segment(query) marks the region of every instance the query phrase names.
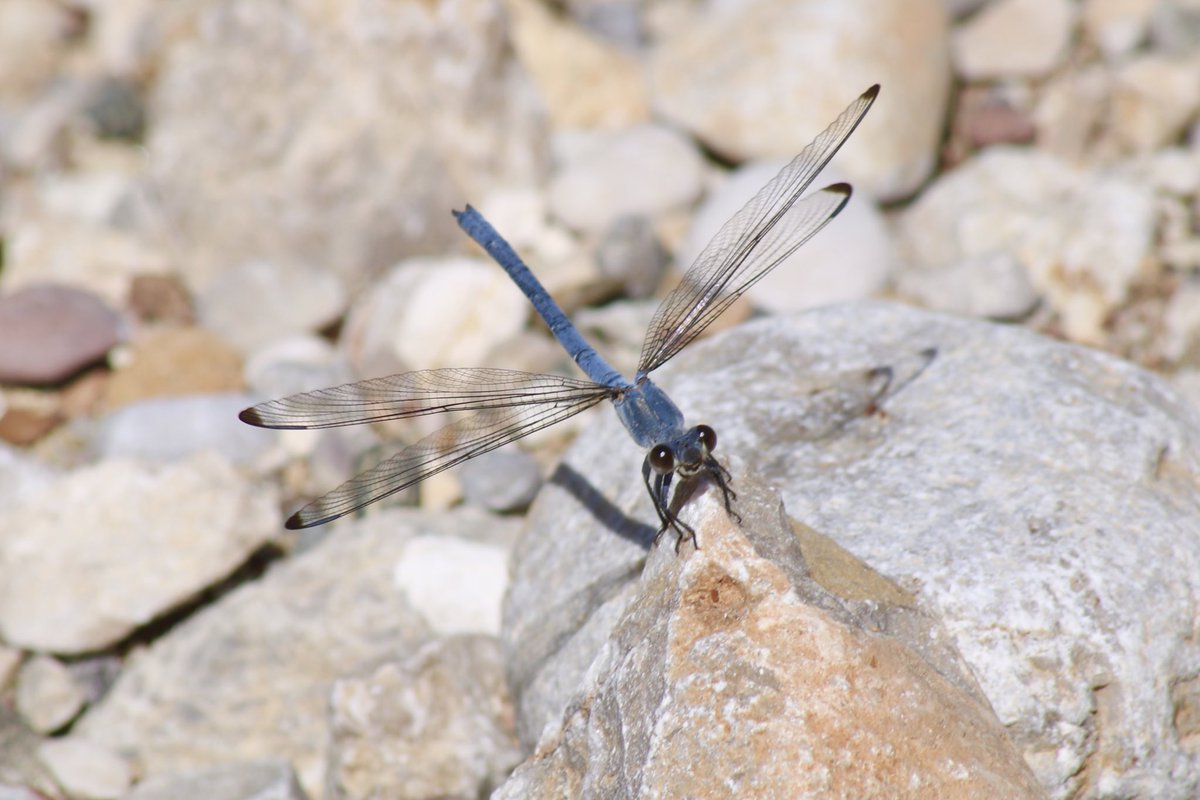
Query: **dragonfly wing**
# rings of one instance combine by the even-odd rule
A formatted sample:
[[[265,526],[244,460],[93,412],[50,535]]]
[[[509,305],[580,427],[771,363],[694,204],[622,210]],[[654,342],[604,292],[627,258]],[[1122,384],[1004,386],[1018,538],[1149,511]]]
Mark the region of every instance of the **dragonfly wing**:
[[[849,105],[827,129],[808,145],[721,228],[687,272],[679,285],[668,295],[653,316],[642,350],[637,374],[644,375],[665,363],[695,338],[741,294],[805,242],[838,213],[848,200],[851,190],[848,184],[834,184],[799,202],[799,198],[859,124],[877,96],[879,87],[874,85]]]
[[[588,380],[491,368],[424,370],[362,381],[304,393],[265,402],[244,410],[238,415],[243,422],[260,427],[282,429],[303,429],[326,428],[406,418],[453,411],[478,411],[519,406],[572,406],[584,401],[595,402],[609,394],[610,389]]]
[[[355,477],[293,514],[286,522],[286,527],[293,529],[319,525],[350,513],[419,482],[457,464],[497,448],[575,415],[603,400],[607,393],[578,394],[569,402],[552,400],[486,408],[447,426],[410,445],[394,456]]]

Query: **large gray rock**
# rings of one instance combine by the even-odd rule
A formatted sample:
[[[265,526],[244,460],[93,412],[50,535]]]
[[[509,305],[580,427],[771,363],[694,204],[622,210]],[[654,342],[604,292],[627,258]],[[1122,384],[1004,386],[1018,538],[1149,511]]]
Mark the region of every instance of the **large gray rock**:
[[[721,436],[717,454],[733,472],[735,490],[756,481],[779,487],[789,515],[825,534],[914,594],[918,608],[939,618],[1041,783],[1056,797],[1125,794],[1183,799],[1200,791],[1200,765],[1193,750],[1198,731],[1200,646],[1194,634],[1195,599],[1200,593],[1200,418],[1159,379],[1111,356],[1049,340],[1027,331],[923,313],[895,305],[863,303],[747,325],[689,350],[663,371],[661,382],[693,422],[709,422]],[[529,533],[518,546],[504,625],[522,736],[527,742],[560,725],[562,713],[630,604],[636,601],[654,516],[639,475],[642,454],[627,438],[612,414],[575,445],[533,508]],[[873,415],[866,369],[891,364],[899,368]],[[921,372],[917,353],[938,347],[936,359]]]

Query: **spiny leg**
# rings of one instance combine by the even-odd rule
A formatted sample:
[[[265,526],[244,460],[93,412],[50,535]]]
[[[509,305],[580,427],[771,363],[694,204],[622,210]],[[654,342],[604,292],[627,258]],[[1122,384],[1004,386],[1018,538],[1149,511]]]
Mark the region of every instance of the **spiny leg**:
[[[661,526],[657,532],[655,538],[655,544],[668,528],[673,529],[677,536],[675,547],[676,554],[684,538],[690,538],[698,550],[698,543],[694,529],[680,519],[670,510],[669,503],[670,487],[673,473],[656,474],[654,484],[650,482],[651,467],[648,458],[643,465],[643,478],[653,504],[661,522]]]
[[[741,516],[732,508],[731,500],[736,500],[737,496],[730,486],[732,477],[728,470],[711,455],[705,460],[705,468],[710,476],[722,491],[725,510],[740,525],[742,521]]]

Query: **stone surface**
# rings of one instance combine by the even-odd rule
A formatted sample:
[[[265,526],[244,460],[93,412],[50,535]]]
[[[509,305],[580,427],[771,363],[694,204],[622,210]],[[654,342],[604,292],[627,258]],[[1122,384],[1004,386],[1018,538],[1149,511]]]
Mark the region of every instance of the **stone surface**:
[[[0,633],[6,641],[30,649],[64,653],[82,653],[113,645],[138,628],[190,599],[206,587],[226,576],[276,533],[279,517],[273,492],[248,486],[228,462],[213,453],[202,453],[177,464],[160,467],[118,458],[72,472],[40,491],[32,492],[0,515]]]
[[[124,800],[309,800],[301,788],[291,767],[285,760],[265,759],[260,761],[235,762],[208,769],[154,777],[141,782],[126,796]]]
[[[22,662],[22,655],[20,650],[0,644],[0,692],[5,692],[13,681]]]
[[[702,162],[695,145],[675,130],[657,125],[646,124],[614,132],[577,136],[562,159],[548,188],[549,205],[552,213],[572,228],[598,234],[619,218],[631,215],[652,216],[687,207],[696,200],[702,189]]]
[[[118,754],[105,746],[93,742],[71,738],[47,740],[38,750],[38,757],[46,766],[56,781],[70,797],[80,800],[115,800],[125,795],[133,781],[133,770],[130,764]]]
[[[441,634],[476,633],[496,635],[500,630],[501,606],[508,576],[508,549],[502,545],[437,536],[418,536],[407,544],[395,567],[394,580],[410,605],[420,614],[434,632]],[[515,522],[496,520],[493,524],[496,528],[515,532]],[[460,585],[463,590],[447,590]]]
[[[452,258],[411,259],[398,265],[352,307],[340,343],[360,375],[379,376],[411,370],[485,365],[488,352],[499,342],[520,332],[530,313],[528,302],[499,266],[479,260],[462,257]]]
[[[185,327],[164,329],[138,338],[105,387],[105,404],[111,409],[154,397],[228,392],[243,390],[242,363],[239,354],[217,335],[201,328]]]
[[[46,464],[24,451],[0,444],[0,508],[11,509],[50,486],[57,480],[59,473]]]
[[[38,655],[31,658],[22,665],[18,674],[15,700],[17,710],[33,730],[42,734],[48,734],[58,730],[69,722],[82,710],[86,698],[83,690],[63,663],[51,657]]]
[[[184,622],[132,658],[112,690],[77,723],[73,733],[129,752],[142,765],[146,778],[258,758],[286,758],[294,765],[304,790],[315,797],[324,784],[327,731],[325,716],[332,682],[412,651],[429,635],[424,623],[406,602],[395,578],[396,565],[413,537],[425,534],[450,536],[496,529],[494,520],[476,511],[424,516],[408,511],[386,511],[334,525],[335,534],[293,559],[275,566],[260,580],[241,587]]]
[[[281,4],[266,0],[225,0],[189,4],[156,78],[150,104],[151,126],[147,141],[156,186],[174,236],[193,245],[179,253],[190,286],[202,287],[230,265],[260,259],[290,269],[315,263],[338,272],[352,290],[402,257],[464,248],[465,243],[448,211],[495,184],[534,184],[543,170],[543,120],[533,85],[514,60],[506,38],[508,21],[500,0],[471,0],[434,4],[410,1],[380,6],[343,6],[309,1]]]
[[[866,88],[877,82],[883,85],[878,102],[837,161],[860,189],[886,200],[910,195],[932,171],[943,126],[950,76],[947,18],[942,0],[753,0],[747,3],[715,4],[696,22],[672,28],[651,54],[652,101],[659,114],[692,132],[708,146],[732,161],[771,157],[788,159],[797,153]]]
[[[996,0],[960,26],[952,37],[952,51],[955,68],[959,75],[970,81],[1017,77],[1041,77],[1052,71],[1066,56],[1078,15],[1077,4],[1069,0]]]
[[[1000,276],[1017,264],[1027,273],[1030,283],[1059,316],[1066,335],[1075,341],[1100,341],[1105,318],[1126,299],[1131,286],[1142,274],[1155,234],[1156,204],[1153,190],[1116,174],[1074,168],[1056,157],[1035,151],[994,147],[944,176],[898,217],[897,233],[903,262],[913,271],[933,273],[970,267]],[[1015,299],[1020,299],[1020,286],[1008,283]],[[915,280],[937,280],[932,273]],[[1005,262],[1003,270],[996,270],[996,261]]]
[[[472,503],[492,511],[504,513],[524,510],[532,502],[543,482],[540,465],[533,457],[519,450],[514,449],[488,453],[464,463],[458,472],[466,499]]]
[[[630,599],[567,708],[561,727],[548,726],[534,755],[497,794],[498,798],[594,796],[861,798],[1042,797],[1036,781],[956,655],[942,644],[935,624],[912,609],[910,596],[842,551],[840,559],[824,559],[815,546],[805,549],[774,494],[743,481],[738,487],[742,526],[733,525],[714,486],[683,512],[702,544],[699,550],[685,543],[677,554],[668,539],[650,551]],[[830,584],[851,597],[827,589],[815,575],[832,566]]]
[[[1173,57],[1150,55],[1129,60],[1116,71],[1112,92],[1111,124],[1114,136],[1124,149],[1134,152],[1151,152],[1179,141],[1200,108],[1200,81],[1195,80],[1200,71],[1200,52],[1186,57]]]
[[[199,298],[198,311],[202,324],[245,353],[271,342],[294,334],[319,331],[335,322],[345,311],[347,299],[343,282],[337,274],[316,266],[283,265],[277,262],[256,261],[241,264],[219,274]]]
[[[853,198],[834,220],[748,291],[748,297],[758,306],[775,312],[794,311],[835,302],[866,298],[884,289],[893,259],[891,238],[883,219],[869,197],[860,195]],[[677,255],[678,270],[686,270],[725,223],[760,189],[772,179],[785,163],[771,162],[745,166],[735,172],[717,192],[710,196],[693,217],[689,232]],[[815,181],[817,187],[837,182],[839,175],[824,171]]]
[[[528,72],[546,105],[552,124],[560,128],[620,127],[645,122],[649,114],[649,104],[642,68],[636,58],[610,43],[567,21],[554,16],[549,7],[533,0],[509,0],[505,4],[512,18],[511,37],[518,59]]]
[[[1081,12],[1081,21],[1084,32],[1098,46],[1108,59],[1114,60],[1127,54],[1143,42],[1148,33],[1151,15],[1158,0],[1083,0]]]
[[[241,423],[236,414],[255,401],[248,394],[221,393],[156,398],[126,405],[100,419],[88,435],[93,451],[109,458],[142,458],[167,461],[182,459],[204,451],[215,451],[234,463],[250,463],[271,445],[272,438],[269,434]]]
[[[121,338],[121,325],[118,315],[93,294],[69,287],[47,285],[26,288],[0,298],[0,383],[52,383],[66,379],[83,367],[102,358]]]
[[[69,9],[36,0],[16,0],[0,6],[0,102],[6,105],[27,98],[49,81],[63,65],[68,56]]]
[[[662,281],[669,260],[666,252],[655,232],[650,220],[642,216],[627,216],[616,219],[604,232],[596,248],[596,260],[601,273],[620,282],[623,294],[629,298],[640,299],[652,296]]]
[[[37,751],[44,739],[30,730],[28,726],[21,720],[9,702],[0,703],[0,798],[6,800],[27,800],[28,795],[21,792],[30,792],[35,800],[44,800],[48,797],[53,798],[60,792],[44,765],[38,758]],[[11,795],[6,796],[4,791],[10,791]]]
[[[331,692],[330,707],[332,738],[327,795],[351,800],[485,797],[506,778],[522,757],[512,725],[512,706],[506,688],[500,645],[491,637],[463,636],[432,641],[401,662],[387,662],[365,676],[338,680]]]
[[[915,300],[921,307],[960,315],[996,319],[1018,319],[1030,313],[1038,305],[1039,297],[1023,265],[1010,254],[1001,252],[972,257],[932,270],[914,269],[900,270],[894,286],[901,296]]]
[[[1196,412],[1159,379],[1113,357],[1052,341],[1020,329],[949,318],[887,304],[858,303],[747,325],[686,350],[656,377],[691,421],[712,423],[720,437],[716,454],[732,472],[734,489],[756,480],[780,487],[789,516],[823,533],[916,595],[918,608],[942,620],[993,707],[1050,795],[1057,798],[1126,795],[1183,799],[1200,790],[1193,729],[1178,713],[1180,689],[1200,668],[1200,649],[1194,635],[1194,599],[1200,591],[1200,507],[1196,493],[1200,429]],[[527,743],[562,713],[633,596],[655,517],[638,471],[644,454],[627,441],[614,414],[603,414],[571,450],[532,508],[529,529],[514,555],[513,584],[506,603],[504,637],[518,707],[519,730]],[[892,365],[894,376],[885,394],[856,390],[866,369]],[[940,351],[922,372],[914,356],[930,346]]]

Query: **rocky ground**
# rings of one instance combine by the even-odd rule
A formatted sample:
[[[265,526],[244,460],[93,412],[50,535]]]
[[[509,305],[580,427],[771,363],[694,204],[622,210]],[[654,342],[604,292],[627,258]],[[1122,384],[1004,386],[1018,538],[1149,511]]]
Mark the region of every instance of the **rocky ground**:
[[[465,0],[323,3],[306,0],[3,0],[0,24],[0,800],[571,797],[1196,797],[1200,790],[1200,7],[1196,0],[654,0]],[[428,429],[427,423],[274,433],[241,425],[236,412],[262,399],[410,369],[485,365],[552,373],[572,368],[505,275],[460,232],[448,212],[469,202],[484,211],[614,364],[630,372],[654,307],[723,221],[871,83],[881,98],[819,183],[853,182],[849,208],[661,372],[661,380],[691,420],[713,424],[738,494],[739,527],[709,490],[683,505],[702,547],[656,545],[637,449],[604,406],[426,482],[356,516],[300,535],[281,529],[288,513]]]

